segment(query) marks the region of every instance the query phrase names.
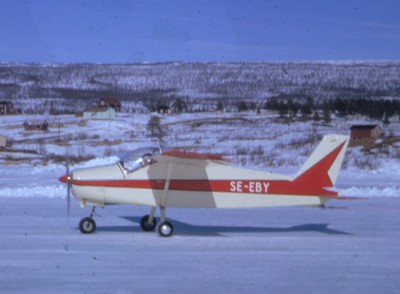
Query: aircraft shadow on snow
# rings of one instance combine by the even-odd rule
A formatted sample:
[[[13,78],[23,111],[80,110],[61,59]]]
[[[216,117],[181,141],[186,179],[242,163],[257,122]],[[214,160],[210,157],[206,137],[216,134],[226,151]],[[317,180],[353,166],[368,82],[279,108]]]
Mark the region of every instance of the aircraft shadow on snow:
[[[350,233],[328,228],[329,224],[306,224],[288,227],[266,227],[232,226],[223,226],[201,225],[194,225],[178,221],[179,220],[170,219],[175,224],[175,234],[183,236],[221,236],[225,233],[302,233],[313,232],[330,235],[353,235]],[[100,226],[96,229],[100,232],[102,231],[115,232],[143,232],[140,227],[140,217],[125,216],[120,218],[122,218],[137,224],[139,226]]]

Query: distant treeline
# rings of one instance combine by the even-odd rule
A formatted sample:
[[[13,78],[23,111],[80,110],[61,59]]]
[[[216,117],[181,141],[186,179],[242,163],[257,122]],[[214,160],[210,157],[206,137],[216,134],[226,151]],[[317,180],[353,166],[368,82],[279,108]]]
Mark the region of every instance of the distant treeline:
[[[268,100],[264,105],[265,109],[271,110],[279,112],[281,117],[295,117],[300,114],[302,116],[307,117],[313,114],[317,111],[323,111],[325,117],[331,113],[335,113],[339,116],[344,117],[348,115],[353,115],[357,114],[366,116],[372,119],[381,119],[387,122],[393,115],[400,115],[400,100],[396,99],[371,99],[365,98],[349,99],[337,98],[316,103],[311,97],[309,97],[302,101],[295,101],[292,99],[285,100],[273,98]]]

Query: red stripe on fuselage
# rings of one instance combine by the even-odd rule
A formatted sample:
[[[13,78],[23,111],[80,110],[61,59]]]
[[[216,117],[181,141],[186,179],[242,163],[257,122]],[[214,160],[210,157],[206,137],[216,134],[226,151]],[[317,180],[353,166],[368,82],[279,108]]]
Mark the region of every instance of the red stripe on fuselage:
[[[302,183],[296,183],[295,181],[281,180],[200,180],[183,180],[173,179],[169,181],[168,191],[187,191],[210,192],[235,193],[260,194],[269,195],[267,194],[284,195],[311,195],[327,197],[333,197],[338,196],[336,192],[326,190],[322,187],[309,186]],[[71,181],[73,185],[82,186],[120,188],[144,189],[165,190],[166,180],[74,180]]]

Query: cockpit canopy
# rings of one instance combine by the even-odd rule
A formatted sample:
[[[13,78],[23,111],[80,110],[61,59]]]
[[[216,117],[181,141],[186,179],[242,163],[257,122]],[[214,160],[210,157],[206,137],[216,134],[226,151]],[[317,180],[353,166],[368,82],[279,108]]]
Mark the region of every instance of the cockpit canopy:
[[[157,147],[145,147],[143,148],[139,148],[132,151],[126,154],[121,158],[120,163],[124,169],[128,172],[132,172],[137,170],[148,165],[155,163],[154,157],[161,154],[162,153],[161,148]]]

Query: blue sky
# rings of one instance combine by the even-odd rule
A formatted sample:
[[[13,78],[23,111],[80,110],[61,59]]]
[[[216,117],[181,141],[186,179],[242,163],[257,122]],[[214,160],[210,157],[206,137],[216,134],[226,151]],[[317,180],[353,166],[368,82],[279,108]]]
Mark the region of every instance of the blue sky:
[[[400,60],[400,1],[331,0],[275,1],[263,0],[173,0],[143,1],[121,0],[0,0],[0,62],[68,63],[72,62],[119,63],[185,61],[291,61],[340,60]]]

